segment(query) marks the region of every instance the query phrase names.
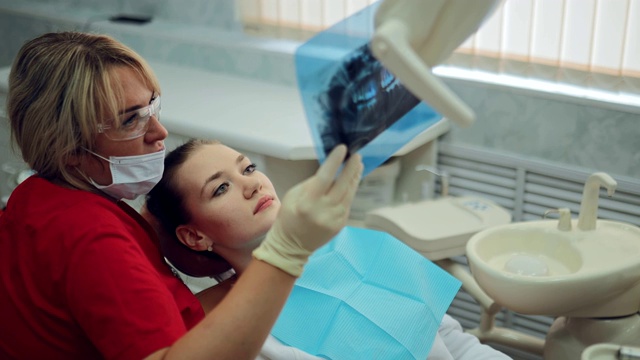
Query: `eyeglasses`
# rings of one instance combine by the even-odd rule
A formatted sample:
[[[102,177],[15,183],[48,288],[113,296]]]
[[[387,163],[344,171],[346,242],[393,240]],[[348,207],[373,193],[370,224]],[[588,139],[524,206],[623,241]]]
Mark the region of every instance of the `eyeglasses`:
[[[98,132],[105,134],[106,137],[114,141],[120,141],[131,140],[145,135],[148,130],[150,117],[155,115],[158,120],[161,109],[161,103],[159,95],[152,99],[150,105],[135,110],[129,111],[118,116],[118,118],[112,121],[112,124],[98,124]]]

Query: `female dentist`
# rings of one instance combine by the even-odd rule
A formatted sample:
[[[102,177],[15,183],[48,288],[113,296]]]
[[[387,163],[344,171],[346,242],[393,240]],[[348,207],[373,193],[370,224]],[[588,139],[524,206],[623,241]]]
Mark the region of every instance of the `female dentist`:
[[[12,138],[28,165],[37,172],[14,190],[0,221],[0,359],[253,359],[257,355],[286,300],[309,255],[343,229],[362,170],[360,158],[353,155],[335,178],[347,151],[343,145],[336,148],[314,176],[291,189],[262,244],[252,253],[242,277],[216,307],[205,315],[200,303],[164,261],[156,234],[138,213],[119,200],[147,193],[162,177],[166,129],[160,124],[161,92],[157,79],[145,61],[131,49],[108,36],[70,32],[45,34],[23,44],[11,68],[7,106]]]

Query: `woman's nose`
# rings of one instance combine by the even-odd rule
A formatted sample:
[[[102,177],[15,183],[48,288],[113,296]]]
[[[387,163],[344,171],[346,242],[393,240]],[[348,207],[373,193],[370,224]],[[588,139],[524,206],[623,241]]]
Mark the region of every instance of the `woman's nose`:
[[[248,199],[254,196],[261,189],[262,185],[261,181],[256,177],[250,176],[246,177],[245,176],[244,192],[244,196]]]
[[[145,140],[151,143],[159,140],[163,140],[167,138],[168,132],[164,126],[159,122],[158,114],[154,114],[149,120],[149,127],[145,136]]]

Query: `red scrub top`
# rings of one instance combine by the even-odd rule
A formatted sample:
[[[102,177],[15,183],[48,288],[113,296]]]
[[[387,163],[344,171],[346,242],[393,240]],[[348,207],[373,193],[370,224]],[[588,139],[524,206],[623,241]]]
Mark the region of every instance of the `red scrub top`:
[[[115,202],[90,192],[63,188],[37,176],[32,176],[15,189],[0,220],[0,359],[141,359],[159,349],[169,346],[205,316],[197,299],[164,261],[155,235],[141,217],[125,203]]]

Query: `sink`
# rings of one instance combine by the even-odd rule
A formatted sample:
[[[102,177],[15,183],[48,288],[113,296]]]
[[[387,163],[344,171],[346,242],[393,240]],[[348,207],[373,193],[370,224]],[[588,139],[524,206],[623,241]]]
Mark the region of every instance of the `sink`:
[[[479,286],[495,301],[509,309],[524,314],[576,317],[611,317],[624,316],[636,313],[640,310],[640,227],[621,222],[597,219],[598,190],[602,186],[607,188],[610,197],[618,184],[606,173],[594,173],[586,181],[578,219],[572,219],[568,208],[558,209],[560,220],[543,220],[515,223],[493,227],[477,233],[467,242],[466,253],[471,271]]]
[[[560,276],[576,273],[583,265],[583,258],[571,244],[564,234],[555,232],[555,224],[546,223],[529,223],[524,226],[515,225],[499,229],[495,228],[485,234],[486,236],[477,248],[478,257],[494,269],[501,269],[511,274],[534,277],[547,277],[551,275]],[[537,231],[531,231],[530,227],[535,227]]]
[[[627,346],[611,343],[600,343],[588,346],[581,355],[581,360],[607,360],[628,359],[632,359],[640,357],[640,347]]]
[[[512,310],[525,314],[601,317],[622,316],[637,312],[640,306],[640,228],[624,223],[602,220],[597,220],[597,231],[563,231],[557,229],[557,222],[552,220],[542,220],[500,226],[482,231],[472,237],[467,244],[467,255],[472,273],[483,290],[498,303]],[[572,225],[578,225],[575,219]]]

